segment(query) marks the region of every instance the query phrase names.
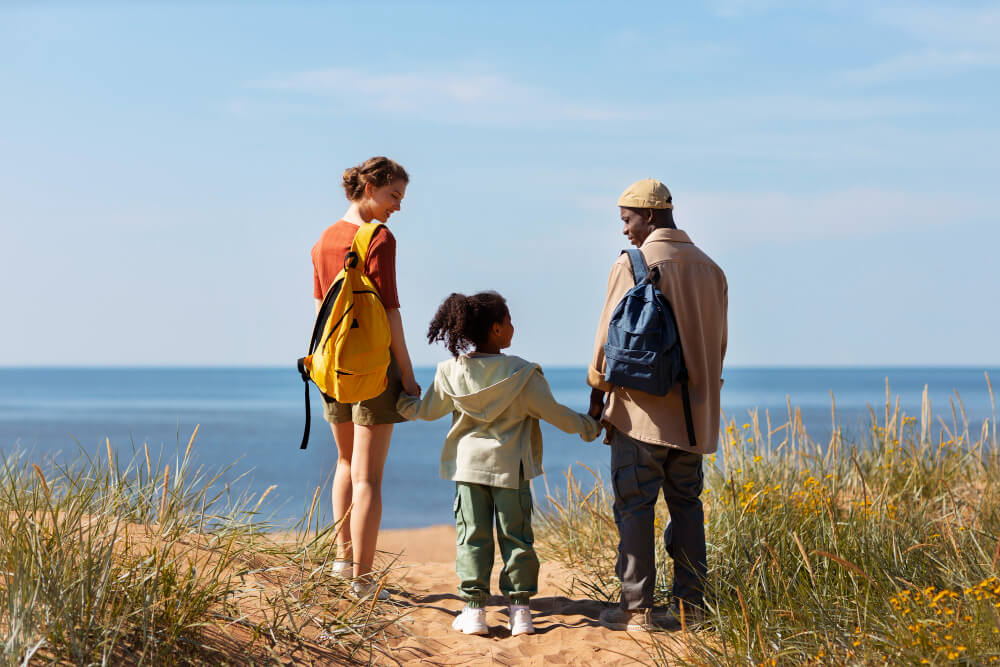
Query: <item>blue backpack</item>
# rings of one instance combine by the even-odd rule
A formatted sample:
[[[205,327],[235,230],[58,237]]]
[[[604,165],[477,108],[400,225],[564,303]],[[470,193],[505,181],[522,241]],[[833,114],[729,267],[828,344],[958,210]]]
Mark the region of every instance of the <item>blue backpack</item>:
[[[677,323],[669,300],[655,287],[660,275],[657,267],[650,273],[639,249],[629,249],[622,252],[628,254],[632,267],[635,286],[628,291],[617,305],[610,320],[607,339],[604,349],[606,361],[605,379],[608,383],[626,388],[637,389],[656,396],[666,396],[675,383],[680,383],[689,445],[694,448],[696,444],[688,386],[688,374],[685,363]]]

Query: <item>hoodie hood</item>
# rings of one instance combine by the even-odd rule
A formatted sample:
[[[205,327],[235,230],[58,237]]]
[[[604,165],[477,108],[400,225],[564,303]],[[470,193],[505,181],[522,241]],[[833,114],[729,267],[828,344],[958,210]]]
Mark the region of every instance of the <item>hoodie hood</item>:
[[[515,356],[499,354],[473,357],[462,355],[439,365],[438,374],[442,388],[462,411],[474,419],[486,422],[493,421],[508,408],[528,382],[535,372],[541,373],[540,366]]]

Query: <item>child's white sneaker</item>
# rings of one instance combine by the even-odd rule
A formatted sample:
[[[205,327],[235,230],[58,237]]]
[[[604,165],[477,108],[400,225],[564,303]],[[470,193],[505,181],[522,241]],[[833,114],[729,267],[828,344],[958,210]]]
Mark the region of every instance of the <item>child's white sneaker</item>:
[[[453,629],[457,630],[469,635],[489,635],[489,630],[486,620],[486,611],[482,608],[475,608],[465,607],[462,611],[455,619],[452,625]]]
[[[516,605],[512,604],[509,608],[509,617],[508,626],[512,636],[516,636],[524,634],[534,634],[535,630],[528,605]]]

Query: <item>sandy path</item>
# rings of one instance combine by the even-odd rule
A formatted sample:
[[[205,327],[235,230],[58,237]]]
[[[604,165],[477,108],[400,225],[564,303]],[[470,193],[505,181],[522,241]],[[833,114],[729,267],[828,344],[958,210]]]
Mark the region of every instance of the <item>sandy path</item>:
[[[603,605],[590,600],[569,598],[559,589],[569,581],[571,573],[557,564],[542,562],[538,594],[531,604],[537,634],[512,638],[506,626],[507,617],[505,602],[500,596],[497,581],[500,567],[499,560],[493,570],[492,589],[495,594],[488,607],[487,618],[491,631],[489,637],[467,636],[451,629],[451,622],[463,605],[456,592],[457,578],[454,570],[455,531],[453,526],[434,526],[421,529],[381,532],[378,548],[390,557],[398,555],[394,568],[394,600],[409,610],[402,624],[412,636],[394,639],[390,644],[393,657],[401,664],[448,665],[483,664],[510,665],[627,665],[652,662],[645,633],[612,632],[601,627],[597,620]],[[660,634],[661,641],[678,641],[673,636]]]

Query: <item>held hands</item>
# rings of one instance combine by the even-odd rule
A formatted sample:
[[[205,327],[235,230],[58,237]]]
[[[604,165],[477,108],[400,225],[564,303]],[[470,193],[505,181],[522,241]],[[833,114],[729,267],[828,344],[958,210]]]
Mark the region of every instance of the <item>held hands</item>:
[[[419,397],[421,394],[421,387],[416,381],[414,376],[411,374],[402,378],[402,384],[404,392],[410,395]]]
[[[597,420],[590,417],[586,418],[587,425],[580,434],[580,437],[586,442],[593,442],[600,436],[603,430],[603,425]]]

